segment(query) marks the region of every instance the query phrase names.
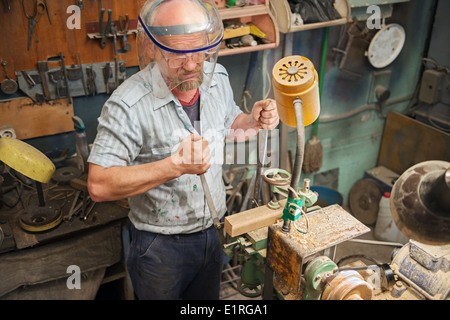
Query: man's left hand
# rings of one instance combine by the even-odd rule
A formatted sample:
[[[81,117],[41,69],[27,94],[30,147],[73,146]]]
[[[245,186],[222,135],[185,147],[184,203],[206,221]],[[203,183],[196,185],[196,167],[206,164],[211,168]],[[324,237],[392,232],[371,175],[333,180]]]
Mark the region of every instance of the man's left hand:
[[[275,100],[271,99],[267,99],[265,100],[257,101],[254,105],[252,110],[252,114],[253,118],[257,123],[259,128],[271,130],[275,129],[279,122],[279,117]]]

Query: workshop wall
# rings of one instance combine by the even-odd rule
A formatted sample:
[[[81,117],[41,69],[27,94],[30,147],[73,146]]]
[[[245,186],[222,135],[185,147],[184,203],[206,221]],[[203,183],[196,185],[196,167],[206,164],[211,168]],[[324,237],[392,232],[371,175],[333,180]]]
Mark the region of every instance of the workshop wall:
[[[51,0],[43,1],[23,0],[25,1],[4,1],[0,9],[0,29],[5,30],[0,47],[0,58],[6,65],[0,77],[2,83],[8,78],[15,80],[18,87],[16,92],[6,94],[3,89],[0,93],[1,106],[0,111],[0,129],[5,126],[12,126],[18,139],[24,139],[47,154],[58,154],[68,147],[70,153],[75,152],[75,139],[72,115],[79,115],[84,122],[89,141],[92,141],[96,131],[96,119],[109,94],[104,94],[115,88],[124,78],[136,72],[137,60],[135,37],[137,23],[138,1],[55,1]],[[106,33],[111,33],[103,45],[100,30],[100,19]],[[104,72],[105,66],[109,66],[110,79],[106,83]],[[48,75],[45,84],[40,72],[41,67]],[[61,81],[61,75],[65,72],[69,81]],[[112,36],[114,25],[117,29],[117,37]],[[36,16],[32,19],[27,18],[36,10]],[[94,75],[90,80],[88,70]],[[33,20],[34,27],[29,29]]]
[[[366,170],[376,167],[387,113],[391,111],[403,112],[407,109],[415,94],[423,69],[422,58],[427,56],[428,45],[430,34],[447,34],[448,30],[432,29],[434,18],[436,1],[412,1],[393,5],[393,16],[385,20],[385,24],[398,23],[404,27],[406,34],[405,44],[400,54],[393,63],[382,69],[377,69],[371,66],[363,52],[358,52],[342,67],[343,53],[346,49],[348,39],[346,31],[352,24],[330,27],[321,106],[321,111],[318,135],[324,149],[322,168],[319,171],[308,175],[302,173],[301,179],[310,178],[312,185],[328,186],[342,193],[346,205],[350,189],[357,180],[362,179]],[[301,55],[311,59],[319,73],[321,62],[323,41],[325,33],[325,28],[290,33],[281,38],[280,47],[270,53],[268,60],[272,65],[282,57],[290,54]],[[239,57],[224,57],[219,60],[229,69],[237,103],[241,101],[246,78],[242,71],[249,67],[250,54]],[[246,103],[251,107],[255,101],[263,97],[262,82],[265,78],[265,73],[260,62],[249,90],[253,98]],[[374,92],[375,84],[383,84],[391,93],[381,112],[374,110],[377,106]],[[295,154],[296,134],[291,129],[288,148]],[[313,125],[306,127],[306,140],[311,139]],[[439,44],[448,48],[448,41],[444,41]],[[264,60],[261,52],[257,59]],[[266,67],[271,73],[271,66]]]
[[[1,58],[8,62],[8,68],[10,72],[22,70],[36,69],[36,61],[42,61],[58,55],[63,52],[67,66],[79,63],[78,56],[79,52],[83,64],[88,64],[112,60],[116,55],[119,60],[126,59],[128,67],[137,65],[137,57],[134,45],[129,52],[118,52],[115,56],[112,38],[103,49],[100,45],[99,32],[99,23],[101,6],[102,2],[105,10],[102,23],[107,26],[108,10],[111,10],[111,22],[118,24],[119,16],[129,15],[129,30],[135,30],[137,23],[137,1],[82,1],[64,0],[60,1],[46,0],[39,0],[38,3],[49,4],[41,10],[38,6],[37,15],[33,20],[37,20],[28,49],[28,34],[29,19],[25,16],[34,13],[34,0],[25,0],[23,1],[10,1],[10,11],[6,7],[6,1],[3,1],[0,11],[0,29],[9,31],[2,34]],[[83,3],[82,10],[76,3]],[[120,48],[120,29],[118,42]]]
[[[376,166],[386,115],[390,111],[403,111],[407,109],[421,76],[422,66],[421,58],[426,56],[431,31],[445,35],[449,30],[432,29],[436,1],[412,0],[393,5],[393,16],[386,19],[386,23],[395,22],[402,25],[406,32],[406,42],[400,55],[392,64],[380,70],[373,68],[363,55],[348,61],[342,71],[342,61],[348,38],[345,30],[352,24],[330,27],[321,108],[321,113],[318,134],[324,148],[323,164],[318,172],[308,175],[302,174],[302,178],[311,178],[312,184],[329,186],[339,191],[346,199],[352,185],[364,175],[364,171]],[[8,73],[21,70],[36,69],[37,62],[63,53],[67,67],[79,63],[78,52],[84,65],[111,62],[115,59],[126,61],[127,76],[137,72],[137,59],[133,34],[128,37],[133,49],[126,53],[115,54],[111,38],[104,49],[100,48],[99,39],[91,39],[86,35],[91,32],[95,34],[99,19],[100,1],[84,1],[84,8],[81,12],[81,29],[68,30],[65,26],[70,13],[65,13],[68,6],[77,1],[56,1],[48,0],[50,16],[53,20],[51,26],[45,13],[40,19],[35,28],[29,52],[27,46],[28,21],[23,13],[21,1],[11,1],[11,12],[4,7],[0,8],[0,29],[5,30],[0,47],[0,58],[8,61]],[[313,62],[317,70],[320,69],[325,28],[282,35],[279,48],[259,52],[219,57],[219,61],[229,70],[236,103],[243,105],[244,87],[251,94],[246,96],[246,106],[250,109],[254,102],[264,97],[271,88],[270,80],[272,67],[282,56],[293,54],[305,56]],[[95,139],[97,120],[103,104],[110,95],[103,92],[93,95],[73,96],[73,114],[83,118],[89,143]],[[69,146],[71,153],[75,152],[75,136],[73,130],[25,140],[46,153],[62,151]],[[135,1],[106,1],[102,3],[106,10],[112,9],[112,19],[117,20],[119,15],[129,14],[131,20],[137,17]],[[374,85],[379,80],[390,92],[390,97],[381,112],[375,110]],[[256,58],[255,71],[247,88],[247,71]],[[295,154],[295,133],[291,131],[288,148]],[[0,94],[1,100],[24,97],[20,92],[10,95]],[[306,128],[306,140],[311,139],[312,125]],[[450,46],[445,40],[441,46]],[[63,24],[64,28],[55,26]],[[268,96],[273,97],[271,90]]]
[[[320,171],[310,176],[314,185],[323,185],[332,187],[342,193],[345,202],[354,183],[363,177],[366,170],[376,167],[387,113],[391,111],[404,112],[414,99],[423,68],[422,58],[427,56],[429,38],[431,33],[444,33],[449,31],[432,29],[436,3],[432,1],[413,1],[393,5],[393,16],[386,19],[386,24],[397,23],[404,27],[406,35],[405,44],[400,54],[393,63],[382,69],[376,69],[369,64],[367,57],[360,55],[358,61],[350,61],[357,64],[359,75],[353,75],[340,69],[340,63],[343,57],[337,52],[333,52],[333,48],[345,50],[346,43],[342,39],[342,29],[337,27],[331,28],[322,98],[322,108],[319,126],[319,138],[322,142],[324,149],[323,165]],[[355,111],[376,107],[375,88],[378,83],[384,86],[390,91],[390,97],[379,111],[369,110],[339,119],[343,115],[348,115]],[[303,34],[296,37],[294,49],[301,52],[309,47],[315,48],[315,53],[311,58],[317,66],[320,60],[319,49],[312,47],[313,33],[309,35]],[[314,30],[315,37],[320,39],[320,30]],[[307,140],[311,135],[312,128],[308,128]]]

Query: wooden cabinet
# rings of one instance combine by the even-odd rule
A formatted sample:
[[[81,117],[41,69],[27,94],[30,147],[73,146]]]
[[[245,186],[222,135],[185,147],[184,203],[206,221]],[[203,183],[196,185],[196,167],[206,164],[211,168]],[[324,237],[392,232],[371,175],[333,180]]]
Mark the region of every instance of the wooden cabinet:
[[[319,28],[338,25],[347,23],[351,17],[350,16],[350,8],[348,0],[335,0],[334,6],[342,18],[323,22],[303,24],[299,23],[296,18],[293,14],[287,0],[272,0],[270,3],[270,11],[274,18],[279,29],[280,33],[287,33]]]
[[[237,6],[226,8],[221,8],[219,3],[219,12],[227,32],[227,26],[241,24],[248,26],[253,25],[260,31],[265,34],[265,43],[261,43],[254,46],[245,46],[230,48],[225,45],[225,39],[223,42],[219,54],[220,56],[229,55],[262,50],[276,48],[279,44],[279,34],[278,27],[272,14],[269,8],[269,0],[264,0],[259,4],[243,6],[244,7]]]

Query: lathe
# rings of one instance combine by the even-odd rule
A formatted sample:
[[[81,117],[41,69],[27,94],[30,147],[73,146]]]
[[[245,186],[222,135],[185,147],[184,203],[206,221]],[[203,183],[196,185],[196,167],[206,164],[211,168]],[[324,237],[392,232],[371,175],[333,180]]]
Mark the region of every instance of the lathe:
[[[369,228],[337,204],[324,207],[316,206],[318,194],[310,190],[310,180],[304,179],[302,187],[298,187],[303,158],[304,127],[314,122],[318,116],[320,109],[317,86],[317,74],[312,63],[306,58],[299,56],[290,56],[280,60],[273,68],[273,85],[281,121],[297,128],[297,152],[292,174],[282,169],[269,169],[263,172],[264,181],[270,184],[273,192],[282,199],[225,217],[224,228],[229,240],[224,246],[225,253],[230,257],[236,257],[242,267],[238,289],[244,296],[255,297],[261,295],[265,299],[334,300],[406,300],[418,299],[449,300],[450,279],[450,163],[441,161],[429,161],[418,164],[408,170],[395,182],[391,196],[391,208],[393,219],[399,230],[411,240],[394,250],[390,262],[368,265],[360,261],[347,265],[339,265],[334,260],[337,245],[369,232]],[[383,245],[383,242],[372,241],[373,245]]]

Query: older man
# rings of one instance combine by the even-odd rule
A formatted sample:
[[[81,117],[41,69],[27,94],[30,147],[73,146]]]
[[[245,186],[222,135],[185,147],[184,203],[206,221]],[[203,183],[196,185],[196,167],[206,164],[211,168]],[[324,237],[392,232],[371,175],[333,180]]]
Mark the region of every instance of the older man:
[[[226,70],[216,62],[220,43],[223,37],[223,25],[214,2],[210,0],[150,0],[145,3],[139,14],[139,55],[142,70],[128,79],[115,91],[104,105],[99,121],[98,132],[89,159],[90,163],[88,185],[91,198],[96,202],[128,198],[130,205],[129,217],[132,224],[132,241],[127,263],[135,292],[139,299],[217,299],[219,295],[223,255],[216,233],[211,227],[212,221],[200,178],[203,173],[209,187],[219,218],[225,214],[225,190],[222,178],[222,159],[217,159],[225,137],[231,134],[237,139],[257,133],[260,128],[274,129],[279,121],[274,100],[256,101],[251,114],[245,114],[236,106]]]

